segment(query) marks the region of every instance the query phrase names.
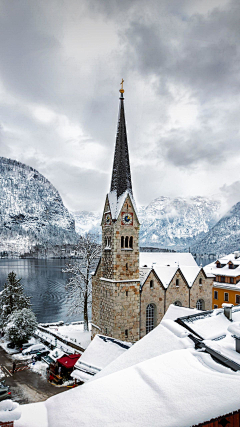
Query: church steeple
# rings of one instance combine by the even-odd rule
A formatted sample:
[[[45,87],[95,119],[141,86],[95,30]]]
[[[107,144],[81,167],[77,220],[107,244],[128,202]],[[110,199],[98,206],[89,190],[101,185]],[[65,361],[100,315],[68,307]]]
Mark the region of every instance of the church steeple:
[[[130,167],[128,148],[127,135],[125,119],[124,106],[124,101],[123,92],[124,94],[123,84],[124,80],[122,80],[121,85],[120,93],[121,93],[120,99],[119,114],[116,141],[114,159],[110,192],[116,191],[117,200],[124,192],[129,191],[132,195],[132,187]]]

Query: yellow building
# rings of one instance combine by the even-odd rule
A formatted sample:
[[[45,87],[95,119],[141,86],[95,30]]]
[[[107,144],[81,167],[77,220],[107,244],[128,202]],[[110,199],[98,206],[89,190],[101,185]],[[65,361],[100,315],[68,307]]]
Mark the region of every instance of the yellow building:
[[[240,304],[240,252],[235,252],[220,258],[214,262],[205,266],[205,271],[215,275],[215,279],[213,283],[212,294],[212,308],[221,308],[223,303],[230,303],[234,305]]]

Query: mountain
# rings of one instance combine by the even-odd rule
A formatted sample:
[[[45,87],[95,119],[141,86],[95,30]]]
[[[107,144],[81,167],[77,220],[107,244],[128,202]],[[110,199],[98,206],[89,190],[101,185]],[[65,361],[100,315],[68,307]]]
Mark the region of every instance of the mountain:
[[[240,250],[240,202],[238,202],[224,215],[206,235],[200,242],[193,246],[192,250],[197,253],[204,254],[215,253],[219,255],[231,253],[236,250]]]
[[[58,192],[48,180],[36,170],[28,166],[11,159],[0,157],[0,251],[13,251],[19,253],[23,253],[29,251],[32,246],[37,244],[41,245],[48,244],[52,245],[73,244],[77,242],[77,235],[75,231],[75,223],[73,218],[64,205]]]
[[[217,200],[212,200],[204,197],[178,198],[163,197],[163,196],[152,201],[148,206],[139,208],[138,213],[141,225],[140,232],[140,246],[155,246],[178,250],[186,250],[195,243],[199,239],[203,238],[210,228],[215,225],[220,216],[221,201]],[[101,233],[100,222],[101,224],[101,214],[97,212],[88,212],[84,211],[82,212],[73,213],[76,224],[76,228],[79,233],[83,233],[87,231]]]

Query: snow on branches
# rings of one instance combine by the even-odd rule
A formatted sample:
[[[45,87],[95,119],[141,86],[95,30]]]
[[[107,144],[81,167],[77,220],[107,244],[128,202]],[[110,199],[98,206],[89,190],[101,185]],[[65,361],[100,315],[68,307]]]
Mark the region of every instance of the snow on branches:
[[[78,259],[68,265],[63,271],[70,275],[66,288],[68,292],[68,297],[71,301],[71,305],[69,311],[69,315],[76,313],[84,313],[84,330],[88,330],[88,309],[91,303],[91,296],[92,292],[91,281],[91,274],[94,269],[95,271],[97,260],[101,254],[101,247],[98,243],[98,236],[89,233],[80,239],[76,248]]]

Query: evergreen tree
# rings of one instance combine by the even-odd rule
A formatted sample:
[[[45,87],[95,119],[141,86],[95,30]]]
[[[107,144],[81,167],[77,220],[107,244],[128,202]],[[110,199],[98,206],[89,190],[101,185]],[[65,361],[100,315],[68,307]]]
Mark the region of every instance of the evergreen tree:
[[[32,335],[37,326],[37,321],[35,315],[29,308],[24,308],[20,310],[15,310],[8,318],[8,322],[4,328],[5,336],[7,339],[15,344],[20,346],[29,339]]]
[[[23,286],[21,283],[21,279],[16,279],[16,273],[12,272],[8,274],[7,281],[4,286],[4,289],[0,293],[0,326],[4,326],[8,321],[9,316],[16,310],[29,309],[31,308],[30,298],[24,295]]]

